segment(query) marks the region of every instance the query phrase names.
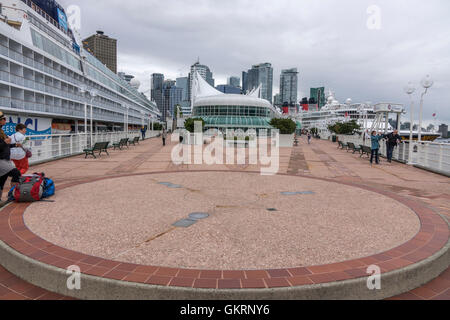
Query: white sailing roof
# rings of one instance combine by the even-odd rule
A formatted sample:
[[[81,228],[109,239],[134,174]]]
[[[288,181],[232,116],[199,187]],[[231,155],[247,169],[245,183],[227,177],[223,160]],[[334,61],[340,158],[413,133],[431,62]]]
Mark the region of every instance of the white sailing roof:
[[[273,109],[271,103],[264,99],[259,98],[261,86],[254,90],[249,95],[233,94],[225,94],[215,89],[208,83],[196,71],[193,81],[193,107],[202,106],[248,106],[261,107]]]

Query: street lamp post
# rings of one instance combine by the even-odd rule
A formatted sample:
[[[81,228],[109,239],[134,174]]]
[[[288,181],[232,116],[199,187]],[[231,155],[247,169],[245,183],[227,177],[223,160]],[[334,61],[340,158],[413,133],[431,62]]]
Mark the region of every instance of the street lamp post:
[[[421,82],[422,87],[426,89],[425,90],[422,94],[421,97],[420,105],[419,118],[419,135],[418,140],[420,144],[422,140],[422,124],[423,104],[423,99],[429,88],[431,88],[434,83],[434,82],[430,76],[428,75],[424,77]]]
[[[130,109],[129,105],[128,107],[127,105],[127,115],[126,120],[127,118],[126,125],[126,130],[125,130],[127,138],[128,138],[128,121],[129,121],[128,117],[128,113]]]
[[[413,163],[412,159],[413,151],[413,126],[414,104],[412,96],[412,94],[417,90],[412,82],[409,82],[407,86],[404,89],[405,93],[410,97],[410,129],[409,150],[409,159],[408,164],[412,165]]]
[[[90,99],[89,101],[91,105],[90,116],[90,145],[92,148],[93,134],[93,107],[92,103],[94,99],[98,94],[98,91],[95,89],[88,90],[86,85],[81,85],[79,89],[80,93],[84,96],[86,92],[90,95]],[[84,110],[84,123],[85,133],[86,139],[87,141],[87,107],[88,109],[87,101],[85,101]],[[88,144],[86,140],[86,146]]]

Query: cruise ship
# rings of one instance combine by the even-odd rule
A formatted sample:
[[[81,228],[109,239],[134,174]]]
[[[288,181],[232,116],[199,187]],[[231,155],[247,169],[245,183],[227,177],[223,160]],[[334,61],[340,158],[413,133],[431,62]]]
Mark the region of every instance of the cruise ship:
[[[89,52],[83,49],[81,41],[67,24],[67,17],[63,8],[55,0],[0,0],[0,110],[7,115],[9,124],[5,128],[5,132],[14,128],[16,123],[23,123],[28,126],[28,135],[36,135],[62,133],[80,133],[89,131],[89,126],[85,129],[86,117],[90,122],[92,110],[93,132],[134,130],[158,120],[161,115],[155,103],[150,100],[134,86],[121,78],[110,70]]]
[[[329,91],[325,105],[319,110],[306,110],[289,116],[300,123],[303,129],[309,130],[316,128],[320,136],[327,137],[330,135],[328,127],[339,122],[344,122],[355,121],[361,127],[361,131],[371,130],[375,128],[384,132],[387,125],[387,132],[392,132],[394,129],[389,122],[383,121],[376,123],[377,119],[376,108],[370,103],[353,103],[352,99],[347,99],[345,103],[343,104],[336,100],[334,92]],[[437,133],[422,132],[422,141],[433,141],[441,136]],[[410,139],[410,130],[399,130],[399,134],[405,141]],[[403,106],[397,105],[400,108],[398,121],[400,121],[400,115],[405,113]],[[416,130],[413,134],[413,139],[418,140],[418,133]]]

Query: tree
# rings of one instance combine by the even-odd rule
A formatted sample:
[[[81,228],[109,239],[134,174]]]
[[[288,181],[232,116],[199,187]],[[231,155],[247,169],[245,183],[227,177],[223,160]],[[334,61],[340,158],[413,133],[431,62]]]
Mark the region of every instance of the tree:
[[[153,124],[153,129],[154,131],[158,131],[162,130],[163,126],[162,128],[162,124],[155,122]]]
[[[296,124],[293,120],[289,119],[285,119],[273,118],[270,123],[271,126],[277,129],[279,129],[281,135],[282,134],[292,134],[295,132],[296,128]]]
[[[336,134],[350,135],[354,134],[361,129],[360,125],[358,125],[356,121],[354,120],[353,120],[349,122],[339,122],[333,125],[328,126],[328,129],[332,132]]]

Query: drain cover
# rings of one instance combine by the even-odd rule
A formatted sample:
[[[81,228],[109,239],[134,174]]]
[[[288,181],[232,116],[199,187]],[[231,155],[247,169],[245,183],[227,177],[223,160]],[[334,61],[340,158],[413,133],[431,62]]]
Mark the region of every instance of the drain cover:
[[[297,195],[310,195],[315,194],[314,192],[310,191],[304,191],[302,192],[281,192],[281,194],[286,196]]]
[[[175,184],[168,182],[160,182],[157,184],[168,186],[166,187],[173,188],[182,188],[182,186],[180,185]]]
[[[189,218],[195,220],[199,220],[204,219],[209,217],[209,214],[207,213],[198,212],[194,212],[194,213],[189,214]]]
[[[182,188],[182,186],[181,185],[171,184],[167,186],[170,188]]]
[[[197,220],[191,219],[184,219],[179,221],[178,221],[173,224],[174,227],[178,227],[185,228],[192,226],[193,224],[197,223]]]

